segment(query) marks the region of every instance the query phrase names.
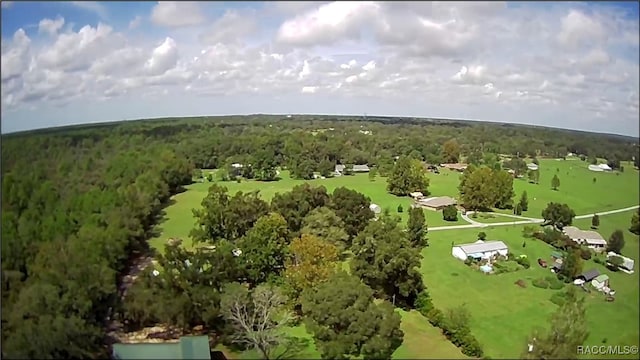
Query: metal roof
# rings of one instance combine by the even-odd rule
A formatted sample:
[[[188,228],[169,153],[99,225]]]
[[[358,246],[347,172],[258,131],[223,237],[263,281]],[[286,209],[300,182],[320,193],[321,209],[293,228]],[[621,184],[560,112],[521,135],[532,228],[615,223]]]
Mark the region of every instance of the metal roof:
[[[199,360],[210,360],[211,358],[208,336],[186,336],[180,338],[180,342],[150,343],[119,343],[113,345],[113,356],[115,359],[128,360],[148,359]]]
[[[445,196],[441,197],[434,197],[421,200],[419,200],[418,204],[430,207],[439,207],[444,206],[453,205],[457,204],[457,200],[448,196]]]
[[[455,245],[462,249],[465,254],[471,254],[488,252],[490,251],[507,250],[508,248],[504,242],[500,241],[488,241],[484,242],[478,242],[469,244]]]
[[[598,232],[592,231],[585,231],[573,226],[567,226],[563,228],[564,234],[568,236],[573,240],[583,240],[589,244],[600,244],[605,245],[608,243],[604,239]]]

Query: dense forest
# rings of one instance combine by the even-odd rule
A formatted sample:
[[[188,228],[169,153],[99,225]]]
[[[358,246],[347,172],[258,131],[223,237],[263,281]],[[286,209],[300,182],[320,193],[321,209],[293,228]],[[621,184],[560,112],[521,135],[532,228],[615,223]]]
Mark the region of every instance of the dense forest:
[[[334,351],[372,358],[387,357],[403,336],[390,306],[415,307],[425,287],[410,265],[419,264],[420,239],[412,239],[397,228],[397,219],[387,214],[378,222],[367,223],[374,214],[357,211],[370,201],[355,191],[340,188],[329,195],[323,188],[301,187],[275,197],[269,205],[253,194],[228,194],[225,188],[214,184],[196,216],[200,221],[192,233],[194,240],[217,245],[219,251],[194,253],[172,246],[158,259],[165,272],[158,281],[146,273],[129,302],[121,303],[118,294],[121,279],[133,259],[147,250],[147,242],[170,196],[189,184],[199,168],[230,168],[231,163],[245,163],[242,176],[267,181],[277,181],[276,168],[289,168],[293,177],[308,179],[316,172],[331,172],[336,164],[374,164],[381,175],[391,175],[395,158],[402,155],[431,163],[456,162],[462,157],[481,159],[490,154],[561,157],[571,152],[588,157],[606,158],[612,166],[622,161],[639,160],[638,139],[513,125],[435,120],[376,118],[363,119],[311,116],[253,116],[149,120],[53,129],[2,136],[2,355],[8,358],[99,358],[107,356],[104,344],[106,317],[121,316],[138,326],[161,321],[185,328],[203,324],[224,335],[238,334],[228,310],[234,299],[263,298],[280,299],[266,284],[280,284],[299,312],[306,314],[312,330],[330,326],[337,329],[360,322],[349,335],[375,339],[353,348],[339,341],[335,332],[316,341],[323,355],[331,357]],[[290,262],[290,253],[298,253],[296,259],[318,258],[312,254],[328,254],[326,262],[334,261],[346,249],[356,254],[350,270],[369,286],[359,287],[348,274],[328,272],[321,262]],[[323,308],[334,289],[319,286],[316,292],[305,291],[317,283],[297,273],[301,266],[319,279],[335,276],[333,282],[345,290],[330,310]],[[336,315],[344,323],[327,325],[323,313],[343,309],[356,297],[363,317],[350,319]],[[386,249],[380,256],[402,256],[404,267],[377,269],[380,259],[366,255],[371,245]],[[251,262],[237,265],[234,250],[241,247]],[[334,252],[317,239],[332,236]],[[265,355],[275,340],[266,339],[261,350]],[[175,270],[185,274],[182,282],[169,275]],[[184,260],[195,264],[191,273],[184,268]],[[251,285],[251,292],[235,285],[239,282]],[[465,334],[464,344],[473,344],[472,334]],[[468,351],[477,355],[479,350],[470,345]],[[331,235],[322,232],[334,224]],[[373,303],[375,297],[386,301]],[[274,301],[273,306],[287,301]]]

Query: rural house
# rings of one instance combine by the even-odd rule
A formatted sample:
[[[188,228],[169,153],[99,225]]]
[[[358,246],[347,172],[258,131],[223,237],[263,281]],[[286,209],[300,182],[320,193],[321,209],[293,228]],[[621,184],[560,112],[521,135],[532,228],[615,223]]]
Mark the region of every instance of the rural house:
[[[210,360],[212,356],[209,344],[209,336],[185,336],[180,338],[179,342],[145,343],[120,343],[114,344],[112,353],[114,359],[122,360],[145,359],[163,359],[186,360]]]
[[[607,255],[607,259],[611,258],[609,257],[617,256],[623,259],[623,264],[622,264],[617,268],[622,271],[628,274],[633,274],[634,272],[634,260],[632,259],[610,251]]]
[[[364,165],[353,165],[352,172],[357,173],[365,173],[370,171],[370,168],[366,164]],[[335,167],[335,174],[339,176],[339,175],[343,175],[344,170],[346,165],[338,164]]]
[[[365,173],[370,171],[370,169],[368,165],[364,164],[365,165],[354,165],[352,171],[356,173]]]
[[[472,243],[452,246],[452,255],[457,258],[464,261],[471,257],[475,259],[488,259],[497,255],[507,256],[508,252],[508,247],[501,241],[485,241],[479,240],[474,243]]]
[[[457,163],[448,163],[446,164],[442,164],[439,166],[452,170],[462,172],[466,169],[468,165],[467,164]]]
[[[589,248],[599,252],[603,251],[606,247],[607,243],[605,239],[598,233],[594,231],[585,231],[573,226],[567,226],[563,228],[563,233],[567,236],[573,241],[581,245],[587,245]]]
[[[416,201],[417,205],[427,209],[437,211],[441,210],[450,205],[457,205],[457,200],[453,198],[446,196],[441,197],[434,197],[422,199]]]
[[[598,165],[590,165],[589,164],[588,169],[595,172],[612,171],[611,167],[610,167],[606,164],[600,164]]]

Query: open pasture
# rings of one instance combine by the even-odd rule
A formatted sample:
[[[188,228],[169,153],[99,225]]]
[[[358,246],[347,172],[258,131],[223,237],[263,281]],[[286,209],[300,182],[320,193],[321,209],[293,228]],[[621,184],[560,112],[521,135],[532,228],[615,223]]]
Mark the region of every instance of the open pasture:
[[[587,169],[589,163],[578,160],[540,159],[540,177],[539,184],[531,184],[526,178],[514,179],[514,189],[515,193],[514,202],[518,201],[523,191],[527,191],[529,206],[529,210],[521,214],[526,217],[540,218],[542,211],[549,201],[566,203],[579,215],[617,209],[637,205],[640,194],[639,189],[640,185],[638,171],[629,163],[621,163],[625,168],[625,172],[594,172]],[[552,190],[551,181],[554,175],[558,176],[560,183],[558,190]],[[511,210],[498,210],[496,212],[511,213]]]
[[[474,229],[466,229],[434,232],[430,234],[430,246],[423,250],[422,275],[437,308],[449,308],[465,303],[472,314],[472,331],[484,347],[486,354],[494,358],[517,358],[521,353],[527,337],[535,326],[546,327],[549,323],[549,317],[557,307],[548,299],[558,290],[542,289],[531,286],[531,280],[552,274],[537,264],[538,257],[549,261],[553,247],[535,239],[525,239],[522,235],[523,225]],[[620,272],[612,272],[590,260],[584,262],[584,271],[594,268],[609,275],[612,287],[617,291],[615,303],[605,302],[604,295],[595,291],[587,295],[587,318],[591,334],[584,345],[637,345],[640,332],[638,321],[640,315],[638,303],[639,299],[638,272],[631,275]],[[485,232],[488,240],[502,240],[514,255],[526,254],[531,262],[531,268],[509,273],[486,275],[472,269],[451,255],[451,245],[476,241],[479,230]],[[614,229],[624,229],[626,244],[622,254],[638,260],[638,237],[627,231],[632,211],[602,216],[599,231],[607,238]],[[590,219],[576,220],[576,225],[586,229],[590,226]],[[514,284],[521,278],[528,287],[522,288]]]

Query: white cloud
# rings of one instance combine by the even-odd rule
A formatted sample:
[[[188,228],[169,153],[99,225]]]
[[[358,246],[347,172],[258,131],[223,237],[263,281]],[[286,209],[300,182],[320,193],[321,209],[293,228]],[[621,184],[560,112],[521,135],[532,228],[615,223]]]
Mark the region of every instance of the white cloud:
[[[151,19],[157,25],[176,28],[192,26],[202,24],[205,20],[198,2],[183,1],[161,1],[156,4],[152,10]]]
[[[243,40],[247,36],[256,31],[255,12],[251,11],[240,12],[236,10],[228,10],[222,17],[213,22],[213,23],[205,32],[200,35],[200,41],[205,44],[212,45],[221,42],[223,43]]]
[[[307,94],[311,94],[316,93],[316,92],[318,89],[318,87],[314,86],[306,86],[301,89],[301,91],[302,93]]]
[[[28,67],[30,58],[29,53],[31,40],[26,34],[23,29],[19,29],[14,35],[9,46],[3,46],[1,60],[1,74],[3,82],[12,78],[20,76]]]
[[[361,32],[360,28],[366,21],[377,9],[378,5],[373,2],[359,2],[341,1],[322,5],[318,8],[296,17],[283,23],[279,29],[278,34],[278,40],[284,43],[292,45],[303,46],[319,45],[328,44],[344,38],[358,38]]]
[[[40,20],[38,27],[39,32],[48,34],[53,35],[57,34],[60,29],[64,26],[65,21],[63,17],[58,17],[54,20],[48,18]]]
[[[154,49],[152,54],[145,64],[145,68],[150,75],[161,75],[173,68],[177,65],[178,57],[178,51],[176,42],[172,38],[168,37],[159,46]]]
[[[87,70],[93,62],[100,58],[109,54],[112,50],[120,47],[125,43],[125,39],[119,34],[114,33],[110,26],[99,23],[95,28],[88,25],[81,28],[77,33],[73,32],[63,33],[59,35],[53,44],[44,48],[39,54],[37,58],[38,64],[47,68],[71,71],[78,71]]]
[[[99,2],[95,1],[70,1],[69,4],[84,10],[95,13],[99,17],[104,20],[108,17],[108,12],[105,6]]]
[[[576,47],[589,42],[597,42],[602,41],[605,37],[605,30],[598,20],[588,16],[581,11],[572,9],[566,16],[562,18],[561,25],[561,30],[558,36],[558,40],[563,46]]]
[[[138,15],[139,16],[135,16],[130,22],[128,27],[132,30],[137,28],[141,25],[142,21],[142,17]]]
[[[241,111],[265,112],[252,103],[258,99],[275,112],[316,111],[327,109],[357,113],[379,111],[397,115],[479,118],[498,121],[518,121],[554,125],[560,117],[568,127],[588,126],[597,131],[637,132],[639,82],[638,21],[610,6],[570,4],[506,7],[504,3],[420,2],[266,3],[263,9],[247,7],[222,8],[219,16],[208,21],[196,3],[160,3],[153,8],[149,22],[171,28],[148,31],[142,17],[133,18],[128,27],[140,31],[120,33],[108,21],[75,29],[53,14],[39,24],[40,35],[18,31],[2,43],[2,117],[28,112],[28,106],[43,109],[47,104],[104,103],[166,101],[165,96],[201,99],[204,110],[213,99],[252,98],[235,107],[227,101],[222,105]],[[187,105],[173,101],[176,111],[191,111]],[[130,105],[109,107],[125,113]],[[595,120],[597,111],[609,121]]]

